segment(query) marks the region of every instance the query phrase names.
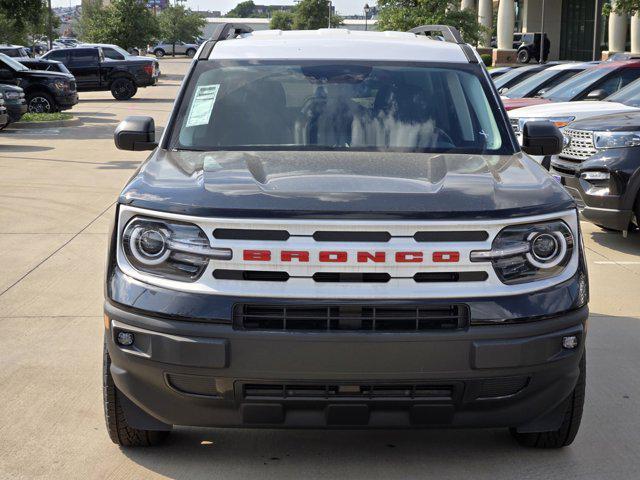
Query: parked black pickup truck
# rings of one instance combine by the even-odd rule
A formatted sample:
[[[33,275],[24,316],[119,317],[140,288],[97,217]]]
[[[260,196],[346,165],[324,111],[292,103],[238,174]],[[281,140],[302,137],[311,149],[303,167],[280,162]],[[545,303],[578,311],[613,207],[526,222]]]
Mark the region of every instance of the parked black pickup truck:
[[[35,113],[52,112],[69,109],[79,102],[74,76],[70,74],[49,71],[31,70],[12,58],[0,53],[0,83],[18,85],[24,90],[29,111]]]
[[[114,98],[118,100],[128,100],[136,94],[138,88],[154,85],[157,81],[156,69],[154,64],[144,59],[132,59],[118,60],[106,59],[101,47],[83,47],[50,51],[41,58],[48,60],[54,60],[62,62],[71,72],[75,76],[79,91],[105,91],[110,90]]]

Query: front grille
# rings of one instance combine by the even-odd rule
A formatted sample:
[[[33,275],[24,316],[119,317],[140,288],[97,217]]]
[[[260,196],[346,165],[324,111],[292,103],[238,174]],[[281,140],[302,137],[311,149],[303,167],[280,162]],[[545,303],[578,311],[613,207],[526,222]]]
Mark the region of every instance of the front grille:
[[[559,156],[562,159],[574,162],[581,162],[587,159],[597,153],[593,140],[593,136],[592,132],[565,128],[563,132],[570,140],[569,146],[565,147]]]
[[[467,305],[453,304],[422,306],[381,306],[359,305],[248,305],[236,305],[234,312],[234,325],[238,328],[246,330],[301,331],[379,331],[390,332],[442,330],[452,330],[465,328],[469,322],[469,311]]]
[[[514,133],[519,134],[520,132],[519,120],[516,118],[510,118],[510,124],[514,132]]]
[[[293,399],[316,400],[330,400],[334,399],[345,400],[353,399],[370,400],[424,399],[448,401],[452,401],[454,389],[452,385],[404,384],[351,384],[347,385],[335,384],[244,384],[242,389],[244,400],[282,400]]]

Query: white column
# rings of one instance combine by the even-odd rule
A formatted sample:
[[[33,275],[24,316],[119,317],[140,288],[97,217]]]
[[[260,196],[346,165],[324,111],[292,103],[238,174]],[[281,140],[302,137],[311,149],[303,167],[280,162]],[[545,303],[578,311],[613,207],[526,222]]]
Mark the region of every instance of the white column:
[[[487,29],[487,32],[482,35],[482,39],[480,41],[480,46],[485,47],[490,47],[491,41],[491,33],[493,25],[493,0],[479,0],[478,5],[478,21],[481,25]]]
[[[475,0],[461,0],[461,10],[473,10],[475,6]]]
[[[625,52],[625,46],[627,22],[627,15],[623,14],[618,14],[612,11],[610,15],[608,24],[609,28],[608,40],[609,42],[609,52]],[[612,2],[612,6],[614,6],[616,2]]]
[[[637,13],[631,17],[631,53],[640,53],[640,13]]]
[[[497,24],[497,37],[498,49],[503,50],[513,50],[513,35],[515,24],[515,7],[514,0],[500,0],[498,11]]]

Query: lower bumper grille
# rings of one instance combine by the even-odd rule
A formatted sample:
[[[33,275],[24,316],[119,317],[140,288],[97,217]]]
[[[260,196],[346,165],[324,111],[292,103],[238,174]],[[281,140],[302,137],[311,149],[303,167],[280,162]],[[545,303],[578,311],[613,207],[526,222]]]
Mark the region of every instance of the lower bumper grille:
[[[323,400],[340,399],[345,400],[354,399],[369,400],[392,399],[424,399],[452,401],[454,388],[450,385],[402,384],[373,385],[359,384],[353,385],[319,384],[245,384],[242,391],[244,400],[288,400],[292,399]]]
[[[252,305],[239,305],[234,308],[234,326],[246,330],[315,331],[411,331],[450,330],[466,328],[469,323],[469,310],[466,305],[451,304],[447,305],[417,306],[318,305],[312,306]]]

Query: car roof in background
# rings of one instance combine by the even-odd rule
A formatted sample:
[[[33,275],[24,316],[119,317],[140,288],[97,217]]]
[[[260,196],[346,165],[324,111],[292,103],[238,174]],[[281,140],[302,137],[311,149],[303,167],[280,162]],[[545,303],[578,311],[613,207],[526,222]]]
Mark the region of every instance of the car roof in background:
[[[319,29],[321,30],[297,31],[265,30],[243,35],[236,39],[217,42],[208,59],[291,59],[368,60],[425,61],[451,63],[469,63],[460,44],[429,39],[425,36],[406,32],[386,32],[354,31],[343,29]]]

